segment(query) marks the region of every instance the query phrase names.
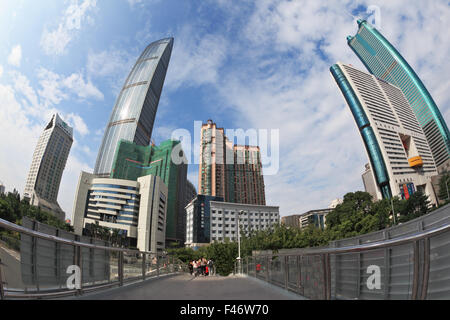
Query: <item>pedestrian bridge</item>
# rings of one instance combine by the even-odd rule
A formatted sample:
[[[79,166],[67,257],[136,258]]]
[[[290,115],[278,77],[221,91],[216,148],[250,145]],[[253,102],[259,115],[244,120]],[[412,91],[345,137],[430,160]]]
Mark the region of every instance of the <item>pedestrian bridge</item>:
[[[237,300],[362,299],[408,300],[425,299],[450,299],[450,204],[422,217],[392,228],[354,238],[334,242],[327,248],[281,250],[277,253],[262,252],[236,262],[234,274],[224,277],[215,275],[194,277],[189,274],[186,265],[170,256],[107,246],[104,242],[83,237],[73,239],[74,235],[51,229],[47,226],[36,224],[31,228],[15,225],[0,218],[0,299],[96,299],[195,300]]]

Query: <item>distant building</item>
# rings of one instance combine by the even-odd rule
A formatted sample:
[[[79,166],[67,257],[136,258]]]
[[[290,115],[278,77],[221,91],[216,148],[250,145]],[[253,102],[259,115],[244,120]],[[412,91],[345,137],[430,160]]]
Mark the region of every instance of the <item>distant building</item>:
[[[197,197],[197,192],[195,187],[188,179],[186,182],[186,195],[185,206],[190,203],[193,199]]]
[[[181,245],[185,242],[186,218],[185,214],[187,183],[187,161],[182,151],[180,141],[166,140],[159,145],[141,146],[125,140],[120,140],[118,145],[112,167],[111,178],[137,181],[139,177],[153,175],[161,177],[168,189],[166,232],[166,243],[175,242]],[[172,156],[180,157],[179,163],[173,161]]]
[[[51,213],[56,217],[64,221],[66,215],[57,202],[58,194],[61,180],[63,173],[73,141],[73,129],[66,124],[59,116],[58,114],[54,114],[39,139],[34,152],[31,166],[26,183],[24,193],[24,198],[29,200],[31,205],[39,207],[44,211]]]
[[[223,128],[219,128],[212,120],[208,120],[208,122],[202,126],[201,133],[199,176],[198,192],[201,194],[222,197],[228,202],[249,204],[266,205],[264,180],[262,172],[262,167],[260,150],[258,146],[248,146],[236,145],[225,136]]]
[[[326,224],[326,216],[334,209],[326,208],[328,209],[324,209],[312,210],[305,213],[300,216],[300,229],[305,228],[311,225],[313,225],[318,228],[323,229],[325,228]]]
[[[336,208],[336,206],[343,203],[343,199],[341,199],[337,198],[339,199],[335,199],[330,203],[331,204],[327,207],[332,209]]]
[[[298,214],[293,215],[285,216],[281,217],[281,224],[291,228],[300,228],[300,215]]]
[[[327,214],[331,212],[334,208],[328,208],[326,209],[311,210],[302,214],[298,214],[287,216],[281,218],[281,222],[286,226],[292,228],[297,228],[302,229],[308,227],[309,225],[313,225],[318,228],[324,229],[326,225],[326,218]]]
[[[4,194],[6,190],[5,187],[1,181],[0,183],[0,194]]]
[[[365,192],[369,193],[372,197],[373,200],[377,200],[377,193],[376,191],[377,189],[373,176],[370,166],[370,164],[366,164],[364,173],[362,174],[362,178],[365,190]]]
[[[153,175],[149,175],[137,178],[138,181],[107,178],[98,178],[93,174],[82,172],[79,179],[72,218],[72,224],[77,235],[85,234],[95,224],[112,229],[118,229],[120,234],[129,239],[130,246],[136,247],[142,251],[161,252],[165,247],[165,231],[168,190],[161,178]]]
[[[227,239],[234,241],[238,241],[238,229],[248,235],[253,231],[273,229],[274,226],[280,224],[279,207],[223,202],[221,198],[209,196],[199,195],[186,207],[187,217],[187,240],[185,245],[189,247],[196,247],[213,242],[223,242]],[[240,222],[238,227],[238,221],[240,215]]]

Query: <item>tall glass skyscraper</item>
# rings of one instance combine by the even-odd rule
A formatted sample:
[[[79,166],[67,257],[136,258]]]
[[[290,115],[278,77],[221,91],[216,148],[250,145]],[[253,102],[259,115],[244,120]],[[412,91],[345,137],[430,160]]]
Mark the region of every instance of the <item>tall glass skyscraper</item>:
[[[381,33],[364,20],[358,20],[359,29],[356,35],[347,37],[348,44],[371,73],[380,79],[384,80],[400,88],[411,106],[424,133],[430,146],[437,168],[450,159],[450,134],[447,125],[433,99],[418,76],[406,61],[392,45],[389,41],[385,39]]]
[[[109,177],[111,172],[113,162],[118,142],[122,139],[144,146],[148,146],[151,141],[151,136],[154,122],[173,46],[173,38],[167,38],[152,43],[147,47],[136,62],[123,87],[118,97],[105,131],[102,143],[97,158],[94,174],[100,177]]]

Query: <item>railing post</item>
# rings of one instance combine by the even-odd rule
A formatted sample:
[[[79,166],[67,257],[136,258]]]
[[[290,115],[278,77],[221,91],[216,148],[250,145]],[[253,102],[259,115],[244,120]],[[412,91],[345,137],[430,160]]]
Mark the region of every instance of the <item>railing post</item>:
[[[146,277],[146,254],[144,253],[142,253],[142,277],[144,281]]]
[[[246,260],[246,274],[249,275],[249,259],[247,255]]]
[[[269,256],[266,256],[266,282],[269,282],[269,262],[270,264],[269,260]]]
[[[331,300],[331,273],[330,254],[328,253],[323,256],[324,262],[324,278],[325,296],[325,300]]]
[[[430,240],[427,236],[424,240],[424,260],[423,273],[422,290],[420,299],[424,301],[427,297],[428,286],[430,266]]]
[[[2,262],[0,258],[0,300],[3,300],[4,298],[4,289],[3,285],[2,270]]]
[[[74,264],[79,267],[80,271],[80,289],[77,290],[77,295],[81,295],[82,294],[83,282],[83,276],[82,261],[82,257],[81,250],[82,250],[80,246],[75,246],[75,249]]]
[[[160,273],[159,266],[159,256],[157,253],[156,257],[157,269],[157,275],[159,278]]]
[[[119,286],[123,286],[124,276],[124,261],[123,257],[124,255],[123,251],[120,251],[119,253],[118,266],[119,284]]]
[[[284,259],[285,266],[284,270],[285,274],[285,289],[288,290],[289,272],[289,256],[285,256]]]
[[[412,301],[417,299],[417,295],[419,278],[419,258],[420,252],[419,241],[417,240],[413,242],[413,261],[414,267],[412,292],[411,297]]]

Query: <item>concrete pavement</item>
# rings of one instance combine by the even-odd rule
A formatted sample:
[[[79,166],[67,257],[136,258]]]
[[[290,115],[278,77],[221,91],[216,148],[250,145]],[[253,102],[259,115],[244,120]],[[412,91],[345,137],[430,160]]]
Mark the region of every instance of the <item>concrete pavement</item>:
[[[220,277],[222,276],[194,277],[188,274],[179,274],[172,276],[167,276],[160,278],[151,279],[140,283],[123,286],[124,287],[110,289],[102,292],[87,294],[76,299],[91,300],[303,300],[304,298],[300,296],[251,277],[236,276]]]

